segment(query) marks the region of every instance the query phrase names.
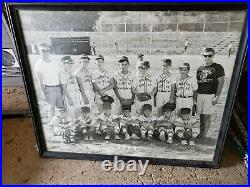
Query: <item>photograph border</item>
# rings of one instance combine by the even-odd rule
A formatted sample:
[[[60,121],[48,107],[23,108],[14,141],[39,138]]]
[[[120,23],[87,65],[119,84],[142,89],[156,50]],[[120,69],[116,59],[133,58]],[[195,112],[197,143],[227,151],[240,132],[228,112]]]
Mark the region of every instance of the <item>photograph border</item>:
[[[43,133],[41,117],[39,111],[36,95],[34,84],[32,78],[32,73],[29,64],[27,49],[25,43],[22,27],[18,14],[18,10],[79,10],[88,11],[92,10],[99,11],[123,11],[127,10],[132,11],[136,10],[155,11],[169,10],[176,11],[217,11],[215,10],[226,11],[247,10],[248,6],[247,3],[114,3],[46,3],[7,3],[7,10],[11,28],[18,54],[17,59],[20,63],[20,65],[24,79],[25,89],[28,97],[28,101],[36,139],[40,157],[47,158],[94,160],[114,160],[114,155],[87,154],[81,153],[55,152],[46,150],[46,145],[45,138]],[[247,55],[248,23],[247,16],[246,16],[243,30],[242,31],[232,76],[228,93],[224,112],[218,138],[213,161],[202,161],[186,160],[172,159],[154,158],[142,157],[120,156],[118,158],[125,161],[133,159],[134,160],[142,160],[144,161],[149,160],[151,164],[158,164],[171,165],[186,166],[205,167],[218,168],[220,164],[226,136],[229,125],[237,90],[244,61]]]

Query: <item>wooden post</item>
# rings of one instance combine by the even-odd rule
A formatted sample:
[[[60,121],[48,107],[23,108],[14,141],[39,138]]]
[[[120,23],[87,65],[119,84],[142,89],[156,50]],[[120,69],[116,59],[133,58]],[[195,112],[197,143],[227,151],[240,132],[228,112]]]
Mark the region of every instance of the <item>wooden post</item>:
[[[228,14],[228,23],[227,32],[229,32],[231,22],[230,13],[229,11]]]
[[[143,32],[142,19],[142,12],[140,12],[140,28],[141,32]]]
[[[152,52],[152,47],[151,49],[152,45],[152,36],[153,28],[153,24],[151,24],[151,28],[150,37],[150,55]]]
[[[127,51],[127,42],[126,29],[126,16],[125,19],[125,55]]]
[[[203,25],[203,32],[202,30],[203,35],[202,40],[202,44],[204,45],[205,31],[206,27],[206,17],[204,12],[203,16],[204,20]]]

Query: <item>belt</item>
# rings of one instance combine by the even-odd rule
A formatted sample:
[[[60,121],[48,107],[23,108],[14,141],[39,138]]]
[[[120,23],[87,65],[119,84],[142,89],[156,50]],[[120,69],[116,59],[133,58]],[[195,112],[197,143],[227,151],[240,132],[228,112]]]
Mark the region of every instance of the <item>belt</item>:
[[[194,96],[177,96],[175,97],[184,98],[192,98]]]
[[[45,87],[59,87],[61,85],[50,86],[52,85],[45,85]]]
[[[172,91],[158,91],[161,92],[167,93],[166,92],[170,93]]]

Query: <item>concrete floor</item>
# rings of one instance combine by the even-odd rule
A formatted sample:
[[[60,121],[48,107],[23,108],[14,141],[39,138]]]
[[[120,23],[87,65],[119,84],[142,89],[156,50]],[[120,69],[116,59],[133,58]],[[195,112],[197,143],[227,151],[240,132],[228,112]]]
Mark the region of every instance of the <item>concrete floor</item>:
[[[43,159],[39,157],[35,147],[35,139],[30,118],[17,118],[15,119],[3,119],[3,141],[2,145],[3,157],[3,176],[2,178],[3,184],[71,184],[102,183],[111,184],[118,183],[127,184],[131,183],[138,184],[247,184],[247,170],[243,165],[241,160],[228,141],[226,144],[220,169],[208,169],[179,167],[156,165],[149,165],[149,166],[144,176],[139,176],[137,172],[104,172],[101,168],[101,162],[97,161],[68,160],[56,159]]]

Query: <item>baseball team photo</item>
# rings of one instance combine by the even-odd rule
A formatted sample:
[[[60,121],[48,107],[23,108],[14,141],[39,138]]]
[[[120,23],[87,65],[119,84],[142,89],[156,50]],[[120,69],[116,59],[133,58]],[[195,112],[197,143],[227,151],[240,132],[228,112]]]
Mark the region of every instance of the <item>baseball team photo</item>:
[[[246,13],[245,11],[39,11],[21,10],[19,13],[28,55],[28,59],[37,100],[38,106],[41,118],[43,134],[47,150],[53,152],[77,153],[170,159],[201,161],[213,161],[230,85]]]

